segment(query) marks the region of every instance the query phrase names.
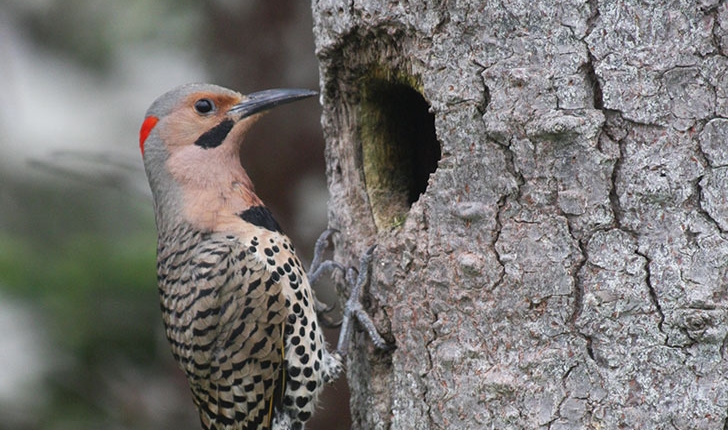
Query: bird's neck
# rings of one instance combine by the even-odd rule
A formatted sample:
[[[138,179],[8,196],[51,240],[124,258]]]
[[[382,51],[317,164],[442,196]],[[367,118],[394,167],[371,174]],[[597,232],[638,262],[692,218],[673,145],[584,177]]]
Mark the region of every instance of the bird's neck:
[[[241,164],[237,150],[233,151],[223,151],[218,148],[199,157],[200,152],[181,153],[178,157],[170,157],[168,164],[169,170],[180,191],[180,203],[174,215],[177,219],[170,224],[185,223],[200,231],[225,231],[230,229],[230,225],[240,222],[239,214],[251,207],[263,205],[261,201],[255,193],[253,184]]]
[[[219,187],[190,187],[184,190],[183,197],[182,215],[185,222],[202,231],[229,231],[232,226],[241,222],[239,215],[254,206],[261,206],[262,203],[253,190],[252,185],[247,175],[242,175],[228,182],[219,184]]]

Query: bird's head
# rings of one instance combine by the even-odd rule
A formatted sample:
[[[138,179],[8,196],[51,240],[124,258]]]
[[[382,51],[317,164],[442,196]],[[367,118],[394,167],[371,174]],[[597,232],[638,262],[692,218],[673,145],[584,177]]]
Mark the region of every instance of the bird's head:
[[[246,96],[226,88],[210,84],[188,84],[172,89],[155,100],[146,113],[140,132],[140,149],[146,165],[163,162],[178,152],[188,152],[202,156],[209,155],[219,148],[226,152],[237,151],[246,132],[262,113],[276,106],[316,95],[314,91],[302,89],[276,89],[257,92]]]
[[[300,89],[279,89],[267,90],[245,95],[219,86],[208,84],[187,84],[173,89],[159,97],[148,110],[140,130],[140,148],[158,212],[169,209],[182,199],[184,191],[219,188],[232,183],[242,183],[252,189],[252,185],[240,165],[239,154],[240,146],[251,125],[255,123],[262,113],[276,106],[313,96],[317,92]]]

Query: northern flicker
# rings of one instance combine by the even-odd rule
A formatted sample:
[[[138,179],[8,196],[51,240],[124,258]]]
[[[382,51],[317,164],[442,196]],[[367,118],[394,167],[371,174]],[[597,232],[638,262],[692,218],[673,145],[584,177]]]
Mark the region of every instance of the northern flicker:
[[[173,354],[188,379],[203,427],[207,430],[278,429],[301,429],[314,411],[317,398],[324,384],[337,376],[341,370],[341,353],[328,351],[317,316],[316,301],[306,273],[295,253],[293,245],[254,191],[253,184],[241,165],[239,151],[246,134],[263,112],[275,106],[314,96],[314,91],[293,89],[266,90],[245,96],[231,90],[210,84],[190,84],[173,89],[157,99],[148,110],[140,131],[140,147],[153,196],[158,236],[157,273],[163,320]],[[386,346],[353,297],[345,312],[346,327],[349,315],[363,320],[378,346]],[[333,263],[320,264],[320,254],[331,231],[320,238],[312,267],[317,278],[325,268],[340,267]],[[371,249],[362,260],[359,276],[352,289],[355,296],[367,278]],[[338,347],[347,347],[348,333],[342,333]],[[350,269],[347,280],[356,277]]]

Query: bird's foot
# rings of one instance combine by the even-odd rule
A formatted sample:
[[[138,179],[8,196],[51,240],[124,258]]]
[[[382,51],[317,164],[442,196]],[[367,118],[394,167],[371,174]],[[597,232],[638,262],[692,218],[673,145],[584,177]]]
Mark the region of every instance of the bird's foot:
[[[344,266],[332,260],[323,260],[323,257],[330,243],[330,237],[339,230],[334,229],[327,229],[320,235],[315,244],[313,258],[308,274],[309,283],[313,286],[324,274],[333,272],[339,270],[346,272]],[[320,324],[328,328],[335,328],[341,326],[341,320],[336,321],[328,315],[336,306],[335,304],[329,305],[318,300],[314,292],[313,298],[314,306]]]
[[[342,358],[347,355],[353,331],[353,327],[352,320],[357,320],[367,333],[376,347],[381,350],[391,350],[397,347],[396,345],[388,343],[378,332],[374,323],[370,316],[365,311],[361,302],[361,295],[363,290],[370,282],[371,263],[376,245],[372,245],[361,257],[358,270],[354,268],[348,268],[346,276],[346,283],[351,286],[349,297],[346,302],[343,311],[343,315],[340,334],[337,347],[337,352]]]

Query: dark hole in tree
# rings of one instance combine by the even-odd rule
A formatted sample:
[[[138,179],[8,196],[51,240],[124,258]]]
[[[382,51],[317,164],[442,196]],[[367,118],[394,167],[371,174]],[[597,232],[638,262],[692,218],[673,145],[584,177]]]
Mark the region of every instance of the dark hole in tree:
[[[362,147],[362,159],[367,190],[377,226],[381,229],[400,225],[411,205],[426,191],[430,174],[436,170],[441,154],[441,149],[435,133],[434,116],[429,110],[430,106],[421,94],[407,83],[395,82],[377,78],[371,80],[364,86],[360,127]]]

